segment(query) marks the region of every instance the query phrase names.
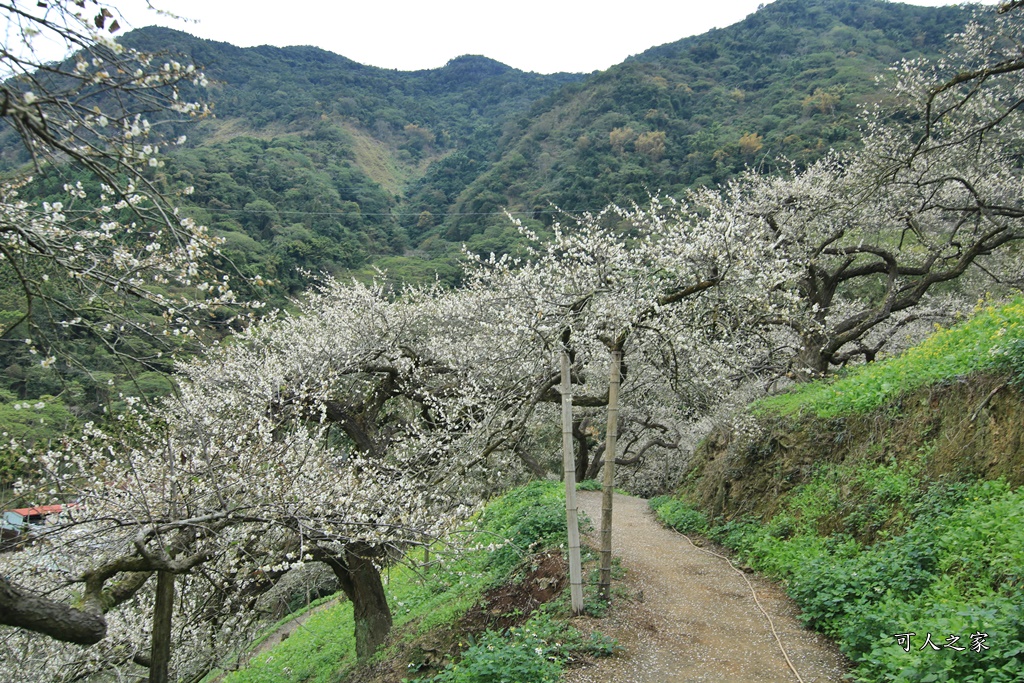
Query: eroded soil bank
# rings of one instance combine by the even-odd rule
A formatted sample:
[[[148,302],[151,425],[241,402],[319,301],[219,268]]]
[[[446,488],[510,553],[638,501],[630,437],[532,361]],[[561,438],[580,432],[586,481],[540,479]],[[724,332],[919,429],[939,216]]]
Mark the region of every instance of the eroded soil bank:
[[[809,480],[816,465],[854,460],[873,463],[898,462],[921,462],[925,479],[971,480],[1005,478],[1012,487],[1024,485],[1024,401],[1019,390],[1005,376],[979,375],[956,379],[920,389],[870,413],[834,418],[764,416],[759,421],[760,432],[752,438],[723,426],[713,431],[695,451],[691,470],[683,490],[687,499],[710,517],[752,514],[763,519],[772,515],[784,493]]]

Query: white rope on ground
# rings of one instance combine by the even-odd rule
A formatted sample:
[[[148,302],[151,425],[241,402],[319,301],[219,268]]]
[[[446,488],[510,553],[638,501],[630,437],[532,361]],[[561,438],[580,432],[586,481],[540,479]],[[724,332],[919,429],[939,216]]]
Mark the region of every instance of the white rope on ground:
[[[793,664],[789,657],[778,633],[771,617],[761,604],[758,598],[755,590],[746,573],[741,570],[734,565],[730,558],[710,550],[705,549],[695,544],[689,536],[669,527],[665,527],[685,538],[694,549],[714,556],[725,560],[733,570],[740,574],[748,586],[752,595],[756,605],[768,621],[773,635],[790,669],[793,673],[799,683],[805,683]]]

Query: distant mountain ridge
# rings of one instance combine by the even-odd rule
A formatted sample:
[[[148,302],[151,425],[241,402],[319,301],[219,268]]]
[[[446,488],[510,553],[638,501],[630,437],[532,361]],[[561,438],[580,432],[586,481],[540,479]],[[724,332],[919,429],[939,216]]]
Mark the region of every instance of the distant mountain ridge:
[[[567,74],[542,75],[522,72],[483,56],[459,56],[440,68],[405,72],[364,65],[312,46],[238,48],[229,44],[204,40],[168,28],[148,27],[128,33],[121,41],[139,49],[182,54],[204,69],[214,84],[207,96],[215,105],[219,116],[255,116],[257,125],[281,119],[296,120],[316,113],[337,113],[371,126],[383,118],[390,124],[410,123],[433,126],[452,125],[460,116],[451,110],[451,98],[469,97],[480,116],[497,118],[514,113],[566,83],[582,80],[583,75]],[[500,104],[502,111],[491,111]]]
[[[972,14],[970,8],[913,6],[876,0],[778,0],[736,24],[651,49],[552,96],[510,135],[501,160],[472,182],[450,208],[453,214],[480,214],[502,205],[545,219],[552,204],[568,210],[596,210],[610,202],[641,200],[651,192],[678,193],[689,186],[722,183],[749,164],[770,164],[779,154],[802,164],[819,157],[830,148],[853,145],[859,137],[854,120],[858,106],[885,97],[873,79],[898,59],[937,55],[947,34],[960,30]],[[471,219],[455,216],[446,221],[450,239],[466,239],[482,228]]]

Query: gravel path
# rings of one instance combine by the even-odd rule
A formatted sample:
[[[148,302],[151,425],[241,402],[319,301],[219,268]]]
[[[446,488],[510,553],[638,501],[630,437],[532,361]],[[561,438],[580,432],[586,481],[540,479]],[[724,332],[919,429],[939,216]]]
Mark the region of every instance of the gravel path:
[[[685,537],[659,525],[643,499],[616,494],[614,502],[613,554],[621,559],[627,577],[612,588],[617,603],[609,619],[580,618],[582,628],[591,627],[617,639],[624,650],[620,654],[568,672],[562,680],[571,683],[666,683],[708,681],[775,683],[840,681],[844,670],[843,658],[825,638],[804,629],[796,618],[797,608],[778,586],[756,575],[747,575],[761,605],[769,615],[797,674],[789,668],[767,618],[758,607],[746,580],[725,561],[692,545]],[[594,520],[600,520],[601,493],[579,492],[579,506]]]

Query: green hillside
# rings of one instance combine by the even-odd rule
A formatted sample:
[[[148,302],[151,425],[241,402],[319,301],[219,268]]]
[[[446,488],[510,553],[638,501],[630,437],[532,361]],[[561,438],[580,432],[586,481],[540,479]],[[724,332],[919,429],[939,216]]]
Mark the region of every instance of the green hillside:
[[[893,61],[936,53],[947,35],[959,29],[971,14],[967,8],[929,8],[869,0],[778,0],[737,24],[652,49],[579,84],[566,87],[520,120],[500,161],[478,178],[458,197],[446,222],[449,239],[464,239],[488,225],[477,216],[507,206],[548,221],[552,203],[567,211],[597,210],[609,203],[644,199],[651,191],[676,195],[688,187],[721,183],[748,165],[772,166],[780,155],[802,165],[831,148],[846,148],[859,138],[854,120],[858,107],[883,99],[885,90],[875,80]]]

